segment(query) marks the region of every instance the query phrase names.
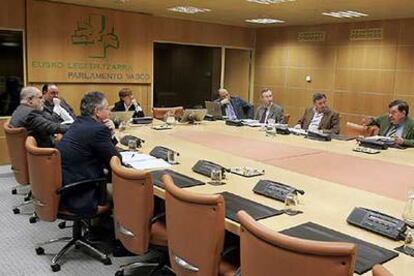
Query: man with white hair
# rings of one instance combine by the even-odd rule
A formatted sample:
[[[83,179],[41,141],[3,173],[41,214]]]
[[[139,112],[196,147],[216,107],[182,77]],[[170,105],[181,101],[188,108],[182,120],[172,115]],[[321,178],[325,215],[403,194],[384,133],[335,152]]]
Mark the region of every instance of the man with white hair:
[[[69,127],[68,125],[62,125],[53,121],[47,114],[43,113],[43,104],[44,102],[41,91],[35,87],[28,86],[22,89],[20,95],[20,104],[13,113],[9,124],[14,127],[23,127],[27,129],[29,135],[34,137],[40,147],[53,147],[54,145],[53,135],[59,133],[65,133]]]

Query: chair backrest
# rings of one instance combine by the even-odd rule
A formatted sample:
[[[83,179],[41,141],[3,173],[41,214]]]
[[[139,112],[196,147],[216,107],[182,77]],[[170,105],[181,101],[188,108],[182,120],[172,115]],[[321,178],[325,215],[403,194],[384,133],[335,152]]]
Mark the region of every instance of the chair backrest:
[[[154,204],[153,193],[153,187],[152,178],[150,173],[129,168],[123,167],[118,157],[114,156],[110,162],[112,173],[113,198],[116,229],[116,236],[128,250],[136,254],[141,255],[145,253],[148,249],[149,245],[151,230],[151,219],[153,215]]]
[[[372,275],[375,276],[393,276],[393,274],[384,267],[382,265],[378,264],[374,266],[372,271]]]
[[[288,113],[284,113],[284,122],[285,124],[289,124],[289,122],[291,115]]]
[[[165,175],[161,178],[164,183],[166,191],[166,216],[170,262],[173,270],[178,275],[195,275],[199,276],[218,275],[222,249],[223,249],[225,230],[224,226],[225,216],[225,209],[224,200],[221,195],[210,195],[191,192],[177,187],[169,175]]]
[[[366,126],[349,122],[347,122],[346,125],[345,135],[351,137],[362,136],[366,137],[370,136],[377,135],[379,131],[378,127],[374,126]]]
[[[22,185],[28,185],[30,181],[29,182],[29,177],[27,161],[27,155],[25,145],[26,140],[27,136],[27,131],[24,127],[16,128],[12,127],[8,122],[4,122],[4,129],[8,151],[13,171],[17,182]]]
[[[35,211],[38,217],[42,220],[51,222],[56,220],[59,208],[60,199],[60,195],[57,194],[57,190],[61,187],[62,183],[61,160],[60,152],[54,148],[39,148],[34,137],[30,136],[26,138],[26,145],[29,176],[31,181],[32,200],[35,207]]]
[[[322,242],[306,240],[292,237],[273,231],[258,223],[244,211],[239,211],[237,216],[241,224],[240,234],[241,250],[241,271],[242,275],[281,275],[300,276],[307,275],[330,276],[342,275],[353,276],[354,268],[356,257],[356,246],[350,243]]]
[[[175,107],[154,107],[152,108],[153,116],[154,118],[162,120],[167,112],[174,112],[175,115],[173,116],[178,117],[182,117],[182,116],[184,112],[184,108],[182,106],[179,106]]]

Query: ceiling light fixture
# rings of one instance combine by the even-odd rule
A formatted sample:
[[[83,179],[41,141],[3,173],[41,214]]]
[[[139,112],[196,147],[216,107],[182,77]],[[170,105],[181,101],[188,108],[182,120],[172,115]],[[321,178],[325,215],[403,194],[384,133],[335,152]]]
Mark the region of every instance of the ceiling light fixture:
[[[369,15],[367,14],[354,11],[338,11],[336,12],[326,12],[322,13],[322,15],[331,16],[331,17],[340,18],[352,18],[365,17]]]
[[[273,24],[280,23],[284,23],[286,22],[281,20],[269,18],[258,18],[256,19],[246,19],[245,21],[249,23],[262,24]]]
[[[20,44],[16,42],[2,42],[1,45],[7,47],[18,47]]]
[[[247,2],[251,2],[261,4],[267,4],[265,5],[273,4],[289,2],[293,2],[297,0],[247,0]]]
[[[176,6],[178,7],[174,7],[167,9],[174,12],[176,12],[190,14],[200,13],[209,12],[212,10],[205,8],[199,8],[191,6]]]

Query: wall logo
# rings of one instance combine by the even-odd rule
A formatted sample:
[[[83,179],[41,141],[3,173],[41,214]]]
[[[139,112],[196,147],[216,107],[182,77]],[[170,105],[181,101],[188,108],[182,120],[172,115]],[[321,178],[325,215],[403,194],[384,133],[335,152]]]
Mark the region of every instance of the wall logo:
[[[107,16],[95,14],[91,14],[77,22],[77,28],[74,33],[71,37],[72,45],[81,45],[96,48],[96,53],[88,57],[91,58],[106,58],[109,47],[110,48],[119,49],[119,37],[115,32],[113,23],[109,23],[106,17]]]

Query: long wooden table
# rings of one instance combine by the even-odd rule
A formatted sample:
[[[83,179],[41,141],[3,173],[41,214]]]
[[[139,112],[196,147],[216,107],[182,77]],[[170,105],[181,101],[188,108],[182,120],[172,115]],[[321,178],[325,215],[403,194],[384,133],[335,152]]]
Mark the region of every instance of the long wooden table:
[[[172,130],[153,130],[150,125],[142,126],[131,126],[118,135],[132,134],[146,140],[141,151],[148,154],[155,146],[165,146],[180,152],[179,164],[170,168],[176,171],[203,181],[208,182],[208,178],[193,172],[191,168],[200,158],[218,163],[226,167],[245,166],[264,169],[266,174],[260,177],[246,178],[232,174],[227,174],[226,185],[219,186],[205,185],[188,188],[194,192],[213,193],[228,191],[277,209],[282,209],[284,203],[255,194],[252,190],[259,179],[270,179],[294,186],[305,191],[305,195],[300,197],[299,209],[305,213],[295,216],[282,215],[260,220],[261,223],[276,231],[286,229],[310,221],[392,250],[402,244],[347,224],[346,219],[354,207],[360,206],[377,210],[400,218],[405,204],[404,196],[393,193],[392,187],[373,189],[372,180],[377,173],[384,173],[381,168],[395,170],[404,176],[414,173],[414,149],[399,150],[391,148],[376,155],[370,155],[351,151],[356,141],[337,141],[325,142],[315,141],[292,135],[287,136],[279,135],[268,137],[259,128],[226,126],[221,120],[214,122],[204,122],[199,125],[176,125]],[[291,164],[308,164],[307,159],[317,158],[319,166],[324,166],[324,156],[336,156],[336,160],[351,160],[354,165],[360,163],[366,166],[375,168],[379,171],[368,171],[362,177],[366,180],[368,187],[335,182],[329,179],[337,179],[331,169],[340,168],[343,164],[329,165],[330,171],[320,177],[312,171],[297,169]],[[401,254],[400,256],[386,263],[385,266],[396,275],[414,275],[414,258]],[[239,230],[239,224],[226,218],[226,229],[236,234]],[[260,148],[257,154],[251,144],[264,146],[271,152],[274,148],[281,149],[270,157]],[[414,177],[402,184],[398,182],[391,183],[399,190],[405,190],[407,185],[411,180],[414,187]],[[164,199],[164,190],[156,187],[154,193]],[[232,144],[228,142],[229,137],[239,144]],[[245,151],[239,148],[241,143]],[[281,150],[286,147],[290,150]]]

